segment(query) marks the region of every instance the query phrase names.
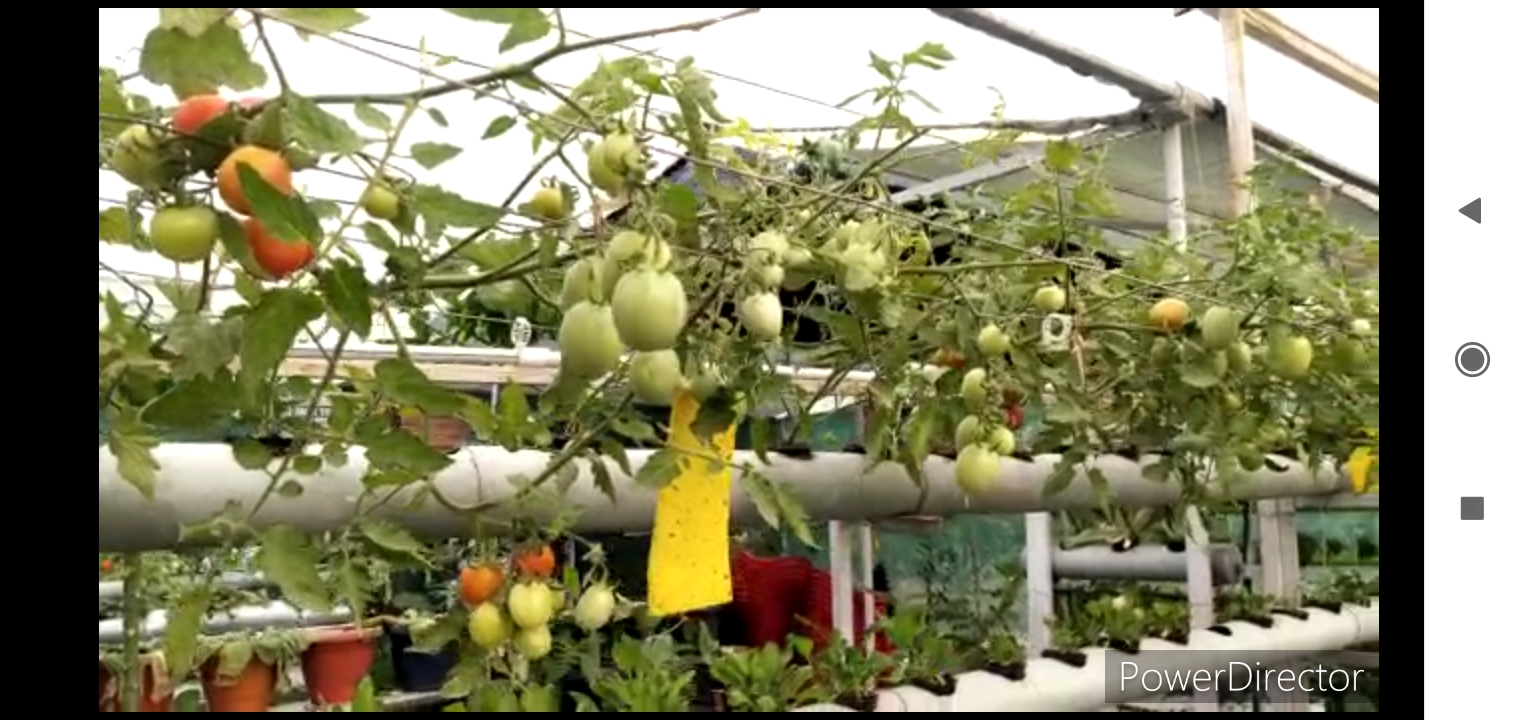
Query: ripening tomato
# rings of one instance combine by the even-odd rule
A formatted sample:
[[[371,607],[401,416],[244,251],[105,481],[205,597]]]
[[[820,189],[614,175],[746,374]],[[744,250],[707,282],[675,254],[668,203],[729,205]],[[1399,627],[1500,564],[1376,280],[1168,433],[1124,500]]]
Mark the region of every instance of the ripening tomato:
[[[249,249],[258,268],[277,281],[304,267],[314,259],[315,250],[307,240],[285,242],[270,234],[256,218],[245,218],[242,223],[244,233]]]
[[[964,355],[956,350],[945,348],[941,348],[935,352],[930,361],[931,364],[947,367],[958,370],[964,368],[966,363]]]
[[[520,550],[514,556],[514,566],[519,574],[534,579],[542,579],[551,575],[555,569],[555,557],[550,547],[541,545],[535,548]]]
[[[232,209],[243,214],[249,214],[252,208],[243,191],[238,170],[239,165],[247,164],[266,182],[281,193],[288,196],[294,192],[291,165],[277,152],[254,145],[244,145],[232,151],[219,166],[216,173],[217,186],[221,199]]]
[[[229,104],[227,100],[215,94],[188,96],[175,110],[171,119],[171,125],[177,132],[188,135],[197,132],[200,128],[226,111]]]
[[[100,569],[105,572],[110,572],[113,568],[114,564],[110,558],[105,558],[101,560]]]
[[[504,585],[504,574],[501,567],[493,563],[483,563],[469,566],[461,571],[459,579],[459,597],[462,603],[472,607],[480,605],[494,597]]]

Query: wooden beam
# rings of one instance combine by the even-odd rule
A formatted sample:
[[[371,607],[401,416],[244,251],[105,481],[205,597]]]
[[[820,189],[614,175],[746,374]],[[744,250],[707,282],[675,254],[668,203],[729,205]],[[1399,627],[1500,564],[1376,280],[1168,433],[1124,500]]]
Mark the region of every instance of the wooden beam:
[[[1325,45],[1306,36],[1265,8],[1238,8],[1244,20],[1245,32],[1248,37],[1305,66],[1368,99],[1375,103],[1379,102],[1379,83],[1378,74],[1361,66]],[[1174,8],[1174,14],[1180,16],[1191,10],[1198,10],[1218,21],[1220,8]]]

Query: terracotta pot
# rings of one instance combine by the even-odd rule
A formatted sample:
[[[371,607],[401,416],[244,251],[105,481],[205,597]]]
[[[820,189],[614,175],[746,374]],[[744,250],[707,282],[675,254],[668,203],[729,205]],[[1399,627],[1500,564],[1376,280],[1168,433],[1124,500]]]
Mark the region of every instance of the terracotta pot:
[[[310,645],[302,655],[301,664],[306,689],[311,702],[317,705],[331,705],[351,702],[361,681],[368,676],[375,654],[375,637],[379,633],[352,627],[313,630],[309,636]]]
[[[276,683],[276,671],[274,666],[255,658],[248,662],[240,676],[229,678],[219,676],[215,658],[202,666],[201,673],[203,693],[210,712],[268,712]]]
[[[155,675],[151,667],[143,666],[139,683],[139,695],[138,712],[168,712],[173,702],[173,686],[155,688]],[[99,680],[98,707],[101,712],[122,712],[120,692],[122,683],[103,665],[99,665]]]
[[[472,430],[468,422],[452,417],[435,417],[427,418],[406,413],[400,416],[400,426],[426,441],[432,448],[441,452],[450,453],[462,448],[468,439]]]

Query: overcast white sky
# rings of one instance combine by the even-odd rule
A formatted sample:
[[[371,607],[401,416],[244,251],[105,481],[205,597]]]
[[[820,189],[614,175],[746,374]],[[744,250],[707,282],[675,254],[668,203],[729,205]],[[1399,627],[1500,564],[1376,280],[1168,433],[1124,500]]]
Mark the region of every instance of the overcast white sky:
[[[820,102],[812,102],[718,78],[719,106],[731,116],[774,127],[847,124],[857,116],[828,107],[874,82],[876,75],[865,66],[868,49],[892,57],[929,40],[944,43],[959,59],[943,72],[922,75],[915,87],[944,111],[938,118],[926,110],[913,113],[920,122],[974,121],[985,118],[996,97],[986,88],[997,87],[1008,101],[1008,117],[1053,118],[1117,112],[1135,104],[1125,93],[1076,75],[1040,57],[949,22],[922,9],[769,9],[698,33],[663,36],[637,45],[667,57],[694,56],[700,67]],[[1178,82],[1215,97],[1225,96],[1219,25],[1202,15],[1174,18],[1170,8],[1114,9],[1016,9],[993,9],[1003,17],[1164,82]],[[1378,106],[1253,42],[1247,52],[1248,91],[1253,119],[1354,170],[1378,178]],[[429,139],[465,147],[467,153],[424,176],[476,200],[495,203],[509,191],[531,159],[524,131],[514,131],[490,141],[479,141],[482,130],[507,107],[491,100],[474,101],[460,94],[439,102],[452,126],[444,130],[423,119],[412,124],[402,146]],[[281,27],[273,37],[293,86],[301,93],[392,92],[416,87],[416,73],[317,38],[305,42]],[[538,46],[521,47],[503,58],[495,53],[501,27],[462,20],[435,9],[363,9],[372,19],[355,30],[402,44],[452,54],[464,60],[491,65],[528,57]],[[1290,24],[1373,71],[1378,71],[1378,10],[1374,8],[1273,9]],[[570,29],[598,36],[712,17],[728,11],[720,8],[641,9],[565,9]],[[135,71],[137,45],[157,20],[157,9],[100,9],[100,64]],[[101,244],[101,260],[124,271],[173,276],[174,266],[155,257]],[[309,171],[297,179],[310,196],[353,200],[363,188],[360,183]],[[595,56],[564,58],[543,70],[547,80],[573,84],[594,66]],[[100,197],[122,198],[128,187],[113,174],[101,172]],[[413,65],[416,53],[355,41]],[[166,104],[173,101],[167,92],[144,85],[133,89]],[[478,71],[455,64],[441,71],[463,76]],[[534,105],[547,109],[555,104],[547,97]],[[626,54],[610,47],[604,56]]]

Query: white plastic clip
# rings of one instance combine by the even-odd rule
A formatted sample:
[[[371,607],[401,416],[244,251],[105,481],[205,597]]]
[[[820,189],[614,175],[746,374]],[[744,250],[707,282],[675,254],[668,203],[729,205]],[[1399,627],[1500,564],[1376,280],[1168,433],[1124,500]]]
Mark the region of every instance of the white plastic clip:
[[[521,317],[517,317],[513,319],[510,337],[514,350],[520,353],[531,342],[533,333],[531,325],[526,318]]]
[[[1073,328],[1073,321],[1070,315],[1053,313],[1044,317],[1041,328],[1040,348],[1046,352],[1055,352],[1066,351],[1070,349],[1070,339]]]

